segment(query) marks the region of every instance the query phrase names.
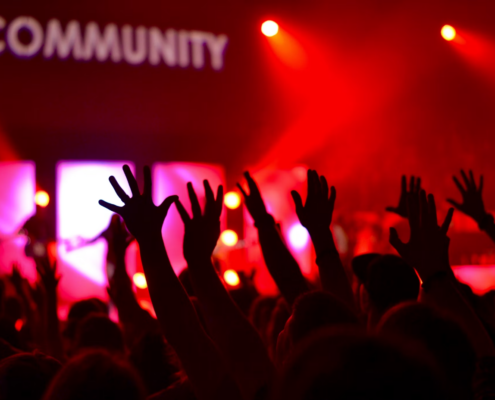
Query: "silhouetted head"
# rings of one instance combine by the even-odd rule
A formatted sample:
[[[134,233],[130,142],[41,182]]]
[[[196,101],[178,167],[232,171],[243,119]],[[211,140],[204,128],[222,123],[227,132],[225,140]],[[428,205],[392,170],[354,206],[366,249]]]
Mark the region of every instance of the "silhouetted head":
[[[96,350],[83,353],[73,358],[61,369],[52,382],[43,398],[45,400],[106,400],[110,399],[127,400],[144,400],[145,396],[143,386],[138,375],[126,360],[101,350]]]
[[[110,352],[124,353],[125,351],[123,336],[119,326],[108,318],[105,314],[90,314],[81,321],[79,323],[76,330],[75,343],[75,352],[83,350],[81,349],[94,348],[99,348],[104,349]]]
[[[61,363],[52,358],[39,353],[20,353],[6,358],[0,362],[0,399],[5,400],[38,400],[42,398],[43,394],[53,378],[61,367]]]
[[[466,334],[458,324],[427,305],[418,303],[404,303],[393,308],[384,315],[379,326],[380,332],[391,334],[419,342],[424,345],[433,356],[445,374],[450,384],[458,398],[466,399],[472,397],[471,386],[476,364],[476,355]]]
[[[66,328],[63,333],[64,337],[70,339],[74,338],[77,326],[78,323],[87,316],[92,313],[102,313],[108,315],[108,308],[106,304],[99,299],[95,298],[89,298],[74,303],[71,307],[68,314],[67,320],[67,324]]]
[[[362,284],[361,297],[361,307],[364,312],[369,313],[372,311],[376,314],[377,321],[380,316],[393,306],[406,301],[416,300],[419,294],[420,286],[420,282],[414,269],[405,262],[402,258],[392,255],[384,255],[373,259],[368,265],[361,265],[353,269]]]
[[[277,359],[279,363],[285,359],[295,344],[308,335],[320,329],[334,326],[345,325],[358,325],[358,319],[351,309],[344,303],[328,292],[320,291],[315,291],[302,294],[297,298],[293,306],[292,315],[287,321],[283,330],[278,337],[277,348]]]
[[[284,369],[281,379],[275,392],[274,400],[346,400],[355,399],[406,400],[436,400],[445,399],[441,383],[432,365],[419,354],[411,355],[408,349],[392,341],[372,336],[368,336],[363,332],[354,329],[328,328],[309,336],[299,343]]]

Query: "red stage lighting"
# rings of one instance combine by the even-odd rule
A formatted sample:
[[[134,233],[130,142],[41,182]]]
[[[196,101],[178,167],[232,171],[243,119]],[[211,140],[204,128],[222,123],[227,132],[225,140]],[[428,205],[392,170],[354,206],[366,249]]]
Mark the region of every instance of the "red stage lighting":
[[[265,36],[270,37],[274,36],[278,33],[279,29],[279,27],[277,23],[271,20],[267,20],[269,21],[266,21],[262,24],[261,29],[262,32]]]
[[[456,31],[452,26],[448,25],[444,25],[441,30],[441,36],[447,41],[452,41],[456,36]]]

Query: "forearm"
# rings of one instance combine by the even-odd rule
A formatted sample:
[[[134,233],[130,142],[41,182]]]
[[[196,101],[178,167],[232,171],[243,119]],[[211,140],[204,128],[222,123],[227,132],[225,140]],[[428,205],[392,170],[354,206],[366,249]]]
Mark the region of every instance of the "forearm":
[[[197,394],[200,399],[213,400],[223,392],[229,379],[227,375],[217,350],[202,328],[192,305],[170,264],[161,236],[139,241],[143,266],[152,302],[164,335],[176,352]],[[234,393],[232,398],[236,398]]]
[[[478,224],[481,231],[485,232],[491,239],[494,243],[495,241],[495,225],[493,217],[491,214],[486,214],[485,217],[477,221]]]
[[[217,345],[228,365],[232,375],[237,382],[245,398],[254,398],[259,390],[270,385],[274,375],[274,368],[261,339],[256,331],[235,304],[225,288],[212,264],[211,258],[188,260],[189,273],[196,294],[201,304],[211,337]]]
[[[354,299],[351,286],[348,279],[333,239],[333,236],[329,228],[318,230],[310,230],[309,232],[315,249],[316,257],[316,262],[318,266],[320,278],[323,290],[328,291],[347,304],[353,309],[355,309]]]
[[[271,216],[265,221],[257,223],[258,233],[259,240],[266,266],[286,301],[291,305],[299,295],[309,290],[305,279],[298,264],[284,243],[275,225],[273,218]]]

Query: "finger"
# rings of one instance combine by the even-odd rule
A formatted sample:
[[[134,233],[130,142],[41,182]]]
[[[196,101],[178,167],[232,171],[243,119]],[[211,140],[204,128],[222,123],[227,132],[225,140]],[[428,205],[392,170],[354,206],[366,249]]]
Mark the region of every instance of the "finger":
[[[224,190],[223,185],[219,185],[218,190],[217,188],[216,207],[216,214],[219,219],[223,209],[224,195]]]
[[[138,185],[136,180],[134,176],[131,171],[130,167],[127,165],[123,165],[123,170],[127,179],[130,188],[133,196],[139,196],[140,194]]]
[[[469,170],[469,175],[471,186],[472,187],[475,189],[476,189],[476,185],[474,177],[472,170]]]
[[[481,194],[482,194],[483,186],[484,182],[484,178],[482,174],[480,177],[480,181],[478,189],[478,193]]]
[[[248,184],[249,189],[250,191],[250,195],[251,195],[255,194],[256,196],[260,195],[260,192],[256,182],[251,176],[249,172],[247,171],[243,173],[245,174],[244,175]]]
[[[417,178],[416,179],[416,183],[415,192],[418,193],[419,193],[419,192],[421,188],[421,178],[419,177]]]
[[[313,184],[312,171],[309,169],[308,168],[307,175],[307,199],[311,198],[313,196],[314,192]]]
[[[330,191],[330,197],[329,202],[331,206],[332,211],[333,210],[336,199],[336,190],[334,186],[331,186]]]
[[[389,212],[395,213],[399,212],[397,210],[397,208],[389,206],[384,209]]]
[[[149,167],[150,166],[145,166],[143,170],[144,174],[144,184],[143,195],[147,197],[151,197],[152,193],[152,186],[151,171]]]
[[[172,204],[178,200],[178,196],[174,195],[173,195],[164,199],[164,200],[160,205],[158,208],[159,208],[163,217],[165,217],[167,215],[168,211]],[[129,242],[130,244],[134,238],[132,236],[131,239]]]
[[[421,226],[423,226],[430,223],[429,216],[429,212],[427,198],[425,190],[421,190],[420,193],[420,222]]]
[[[206,180],[203,180],[203,184],[205,192],[205,196],[207,204],[210,203],[214,203],[215,201],[215,197],[208,180],[204,179]]]
[[[236,185],[239,189],[245,199],[248,197],[247,193],[245,191],[239,183],[236,183]]]
[[[99,204],[104,207],[117,214],[122,215],[123,208],[107,202],[103,200],[99,200]]]
[[[402,257],[404,257],[405,253],[406,245],[401,241],[395,228],[391,227],[390,226],[389,233],[389,242]]]
[[[420,206],[419,193],[409,193],[407,198],[408,202],[408,216],[409,224],[411,231],[411,233],[415,232],[419,229],[420,219]]]
[[[320,178],[316,170],[313,170],[313,182],[315,190],[315,193],[319,196],[322,192]]]
[[[446,235],[451,224],[454,212],[454,208],[450,208],[448,211],[447,215],[440,229],[440,232],[444,235]]]
[[[321,191],[322,195],[326,201],[328,198],[329,191],[328,184],[328,183],[325,177],[323,175],[319,177],[321,178],[320,179]]]
[[[415,186],[415,177],[413,176],[410,177],[409,188],[409,192],[414,192]]]
[[[463,171],[465,170],[461,170],[461,174],[464,182],[468,190],[470,189],[471,185],[469,180],[465,172]]]
[[[116,193],[121,200],[125,205],[129,199],[129,197],[121,187],[114,176],[110,176],[109,179],[110,182]]]
[[[188,223],[191,219],[188,213],[178,198],[175,200],[175,204],[181,218],[184,224]]]
[[[456,208],[459,209],[461,208],[461,204],[452,199],[447,199],[447,202],[451,204]]]
[[[436,227],[438,227],[437,213],[434,197],[431,193],[428,196],[428,204],[429,220],[432,225]]]
[[[454,183],[455,183],[462,195],[464,195],[466,192],[466,190],[455,176],[453,176]]]
[[[293,199],[298,217],[303,214],[302,213],[304,208],[303,206],[302,199],[300,195],[297,191],[294,190],[290,192]]]
[[[406,194],[407,192],[407,179],[405,175],[403,175],[401,179],[401,194]]]
[[[191,209],[193,214],[193,218],[201,217],[202,213],[201,212],[201,208],[199,203],[198,198],[191,182],[187,182],[187,188],[190,201],[191,205]]]

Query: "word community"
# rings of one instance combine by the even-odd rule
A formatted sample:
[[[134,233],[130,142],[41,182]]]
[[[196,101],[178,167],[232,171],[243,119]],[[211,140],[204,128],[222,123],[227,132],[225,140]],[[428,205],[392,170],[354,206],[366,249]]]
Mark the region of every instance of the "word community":
[[[216,35],[210,32],[168,29],[164,31],[157,27],[134,27],[127,25],[119,27],[111,22],[101,29],[96,22],[89,22],[83,28],[77,20],[71,20],[64,28],[59,20],[55,19],[48,20],[45,29],[42,24],[31,16],[20,16],[9,22],[0,16],[0,55],[8,50],[19,58],[31,58],[39,54],[48,59],[54,58],[65,59],[72,57],[75,61],[122,62],[134,65],[146,63],[173,67],[203,69],[207,63],[208,58],[212,69],[218,71],[224,67],[224,57],[229,37],[223,34]]]

